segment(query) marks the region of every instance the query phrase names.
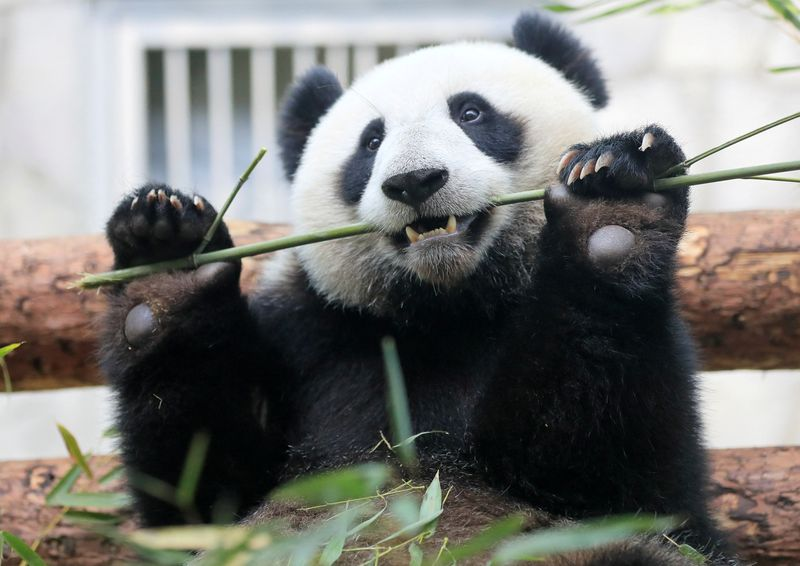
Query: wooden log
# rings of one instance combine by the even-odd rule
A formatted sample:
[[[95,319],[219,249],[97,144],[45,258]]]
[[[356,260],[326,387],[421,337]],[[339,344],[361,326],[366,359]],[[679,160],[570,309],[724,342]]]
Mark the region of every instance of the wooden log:
[[[712,370],[753,368],[759,369],[800,368],[800,228],[800,211],[756,211],[692,215],[681,246],[678,279],[683,305],[683,312],[698,342],[705,369]]]
[[[49,389],[102,384],[103,380],[96,365],[95,321],[105,304],[102,291],[80,291],[70,287],[82,273],[110,270],[113,261],[111,250],[101,235],[50,239],[0,241],[0,314],[0,346],[8,343],[24,341],[24,345],[7,358],[14,390]],[[288,226],[236,221],[228,224],[238,245],[287,235]],[[246,289],[253,287],[265,256],[244,259],[243,284]]]
[[[800,493],[797,486],[800,475],[800,447],[711,450],[712,478],[711,487],[712,507],[723,528],[731,534],[733,543],[744,561],[755,561],[761,566],[796,566],[800,561]],[[0,463],[0,530],[9,530],[29,543],[41,538],[40,553],[50,566],[104,566],[129,556],[130,552],[81,527],[57,520],[61,509],[44,506],[44,499],[55,483],[71,466],[68,460],[37,461]],[[9,557],[2,563],[16,566],[20,561]],[[126,530],[133,528],[133,523],[129,518],[122,527]]]
[[[700,343],[705,369],[758,368],[800,368],[800,229],[800,212],[771,211],[692,215],[681,249],[678,279],[684,305],[684,313]],[[27,343],[8,358],[15,389],[42,389],[103,383],[94,362],[94,316],[103,310],[102,292],[68,289],[79,273],[108,270],[112,260],[109,248],[101,236],[82,236],[47,240],[12,240],[0,242],[0,313],[0,345],[23,340]],[[238,245],[286,235],[289,227],[232,221],[231,228]],[[245,259],[244,286],[251,289],[260,266],[269,256]]]

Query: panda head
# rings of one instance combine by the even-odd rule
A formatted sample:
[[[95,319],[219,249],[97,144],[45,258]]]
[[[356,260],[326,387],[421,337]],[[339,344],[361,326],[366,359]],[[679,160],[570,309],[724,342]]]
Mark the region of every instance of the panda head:
[[[446,291],[464,285],[497,246],[523,246],[529,239],[519,235],[536,231],[540,225],[539,205],[491,207],[492,196],[547,186],[554,181],[557,159],[567,146],[592,135],[594,109],[604,105],[607,98],[603,80],[589,52],[565,29],[538,14],[523,14],[514,26],[514,48],[498,43],[466,42],[431,47],[382,63],[344,91],[333,73],[317,67],[300,79],[289,94],[282,110],[279,138],[285,171],[292,182],[296,229],[302,233],[361,221],[377,227],[379,232],[365,236],[302,247],[296,253],[314,288],[333,303],[381,310],[387,289],[402,281]]]

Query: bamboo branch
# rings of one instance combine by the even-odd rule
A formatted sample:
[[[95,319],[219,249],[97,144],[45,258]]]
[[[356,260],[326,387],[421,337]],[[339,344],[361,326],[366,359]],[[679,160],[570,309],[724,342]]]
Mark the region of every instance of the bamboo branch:
[[[723,143],[671,167],[661,176],[665,177],[669,177],[675,174],[683,172],[692,165],[720,151],[747,139],[764,132],[770,129],[800,117],[800,112],[797,112],[781,118],[772,122],[729,140]]]
[[[283,238],[199,254],[183,258],[101,273],[86,275],[73,285],[79,288],[88,289],[124,282],[165,271],[187,269],[214,262],[232,260],[330,240],[339,239],[378,231],[378,229],[367,224],[359,223],[304,234],[288,236]],[[705,173],[679,176],[655,180],[654,187],[656,191],[781,172],[796,170],[800,170],[800,161],[791,161]],[[491,202],[492,206],[502,206],[543,199],[547,189],[537,189],[493,197]]]
[[[266,149],[262,147],[248,167],[240,177],[236,185],[229,195],[222,207],[218,212],[213,222],[197,249],[195,250],[194,255],[200,254],[204,251],[208,244],[212,239],[222,221],[225,214],[240,190],[247,180],[252,172],[259,163],[266,153]]]

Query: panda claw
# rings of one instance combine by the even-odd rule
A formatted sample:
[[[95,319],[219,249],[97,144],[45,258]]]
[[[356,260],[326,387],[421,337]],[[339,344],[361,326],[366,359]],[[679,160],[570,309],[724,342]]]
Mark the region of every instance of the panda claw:
[[[155,189],[153,189],[146,195],[147,203],[150,204],[154,202],[157,198],[157,195]]]
[[[571,185],[579,178],[582,168],[581,163],[577,163],[572,169],[569,176],[567,181],[567,185]]]
[[[200,196],[196,195],[193,198],[193,203],[196,208],[200,211],[204,211],[205,207],[205,204],[203,200]]]
[[[139,198],[140,197],[134,197],[134,198],[131,203],[130,208],[131,211],[135,210],[138,204]]]
[[[615,158],[612,152],[608,151],[600,155],[597,159],[595,165],[594,171],[598,172],[602,169],[610,166],[614,162]]]
[[[583,179],[588,175],[593,174],[595,171],[596,159],[592,159],[587,162],[583,167],[580,172],[579,179]]]
[[[642,142],[639,148],[639,150],[643,152],[652,147],[655,141],[655,136],[650,132],[646,132],[643,137]]]
[[[174,209],[178,211],[182,210],[183,206],[181,202],[177,196],[176,195],[172,195],[169,199],[170,203],[173,207]]]
[[[163,189],[159,189],[157,195],[158,201],[163,204],[167,201],[167,198],[166,193]]]
[[[562,157],[557,168],[556,174],[560,174],[564,169],[572,160],[579,152],[578,150],[568,150]]]

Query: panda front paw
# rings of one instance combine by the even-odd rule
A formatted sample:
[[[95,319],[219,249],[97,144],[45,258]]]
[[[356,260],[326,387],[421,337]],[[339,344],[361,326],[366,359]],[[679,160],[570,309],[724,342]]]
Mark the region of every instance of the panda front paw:
[[[115,256],[115,269],[184,257],[194,252],[216,216],[215,209],[200,196],[188,196],[165,185],[147,184],[136,190],[121,201],[108,223],[106,232]],[[212,250],[233,246],[226,227],[222,224],[207,249]]]
[[[658,126],[649,126],[637,131],[602,139],[592,143],[572,146],[564,155],[559,166],[560,184],[550,188],[545,199],[545,210],[553,246],[559,250],[555,258],[571,258],[611,281],[639,290],[668,284],[678,242],[683,232],[688,206],[687,189],[676,189],[664,192],[653,192],[653,181],[660,174],[683,160],[683,153],[671,137]]]
[[[683,152],[671,136],[659,126],[651,125],[638,130],[601,139],[591,144],[579,144],[571,146],[562,156],[557,171],[560,181],[574,193],[585,196],[623,197],[639,195],[653,190],[653,183],[656,178],[673,166],[682,162],[684,158]]]

